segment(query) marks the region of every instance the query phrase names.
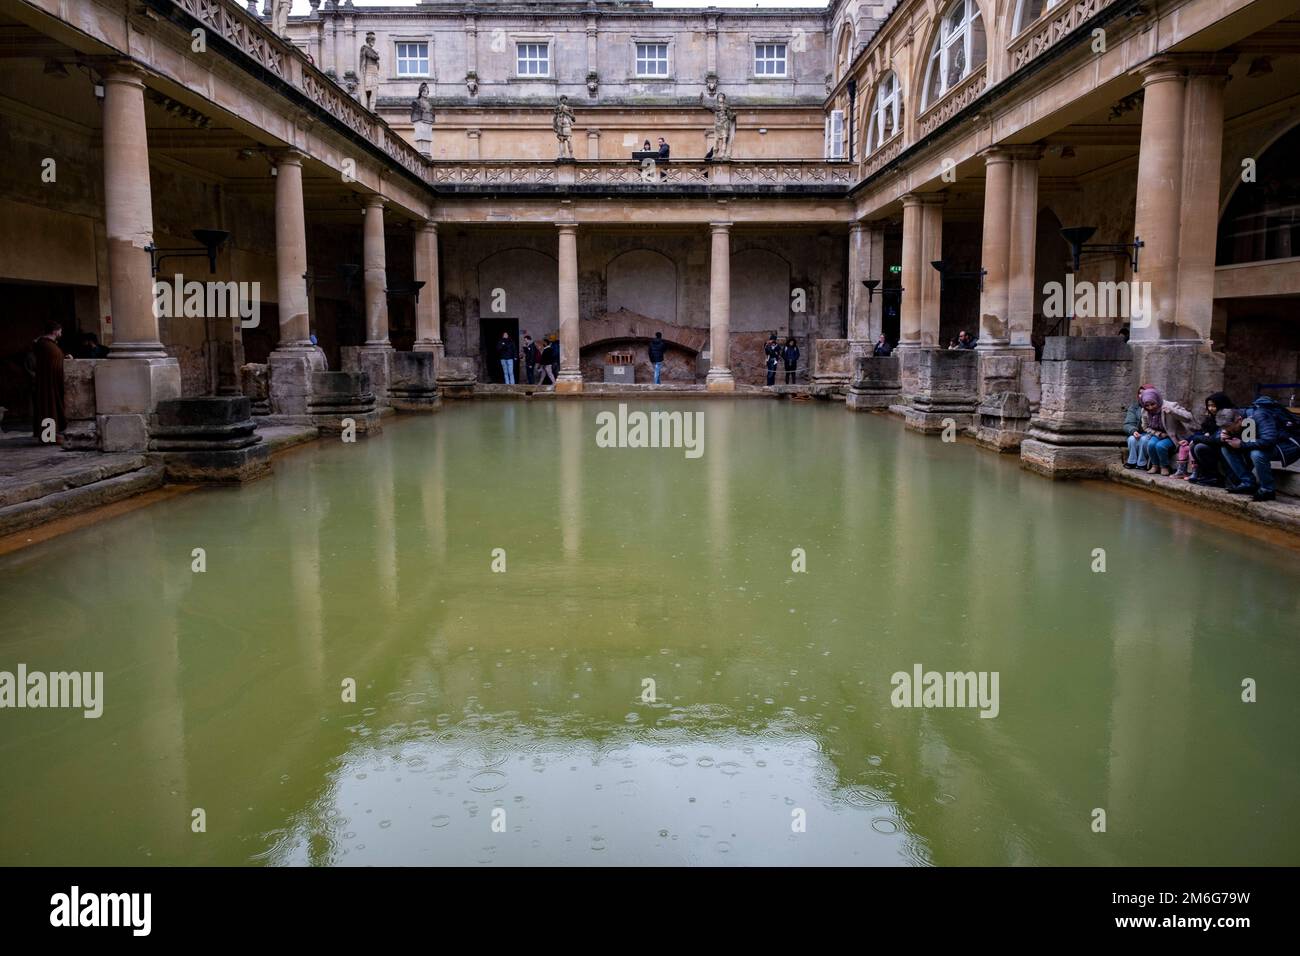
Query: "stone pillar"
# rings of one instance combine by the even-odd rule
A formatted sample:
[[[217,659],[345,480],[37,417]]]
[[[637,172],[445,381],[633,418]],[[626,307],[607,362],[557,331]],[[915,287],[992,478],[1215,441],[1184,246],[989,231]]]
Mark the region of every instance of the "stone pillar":
[[[416,305],[416,337],[413,350],[435,352],[440,358],[444,352],[444,345],[440,335],[441,322],[440,311],[440,285],[437,224],[427,220],[417,227],[414,245],[414,272],[416,280],[425,282]]]
[[[860,294],[864,296],[867,313],[867,339],[869,344],[868,353],[883,331],[885,252],[885,228],[879,224],[868,224],[867,239],[867,252],[864,265],[865,277],[875,279],[880,282],[873,295],[866,295],[866,288],[860,288]]]
[[[1042,152],[1041,147],[1012,147],[1008,151],[1012,157],[1007,312],[1009,345],[1012,350],[1032,352],[1033,319],[1036,299],[1036,262],[1039,162]],[[1037,402],[1035,393],[1030,399]]]
[[[271,414],[299,421],[308,420],[312,374],[327,369],[323,352],[312,346],[310,340],[309,305],[305,274],[307,270],[305,215],[302,182],[303,155],[295,150],[286,150],[276,156],[275,206],[277,289],[280,330],[279,344],[268,358],[268,388]]]
[[[600,131],[597,129],[587,129],[587,159],[594,161],[600,159]]]
[[[141,450],[147,447],[149,420],[159,401],[178,398],[181,392],[179,362],[164,351],[154,309],[153,280],[150,256],[144,249],[154,241],[144,100],[144,74],[128,63],[109,67],[104,74],[103,137],[105,185],[105,221],[113,335],[111,358],[95,374],[96,411],[101,447],[106,451]]]
[[[871,344],[867,303],[867,291],[861,283],[867,277],[870,234],[865,223],[855,220],[849,227],[847,294],[847,333],[852,355],[860,355],[870,352]]]
[[[371,195],[366,199],[363,240],[364,285],[366,341],[358,356],[360,369],[368,374],[371,387],[378,405],[388,405],[388,390],[390,357],[393,350],[388,338],[388,316],[386,282],[386,257],[384,227],[384,199],[378,195]]]
[[[711,244],[710,285],[710,366],[706,378],[706,386],[709,391],[735,391],[735,382],[730,366],[730,223],[716,222],[710,224]]]
[[[909,195],[904,196],[902,285],[905,290],[900,305],[900,348],[936,347],[939,337],[940,275],[929,263],[942,258],[942,195]]]
[[[1011,227],[1012,159],[1004,150],[994,149],[985,152],[986,168],[981,263],[985,272],[980,300],[980,319],[978,349],[987,351],[1005,348],[1009,343],[1009,263]]]
[[[1150,291],[1150,308],[1134,307],[1130,330],[1136,379],[1159,384],[1167,397],[1190,407],[1222,385],[1223,357],[1212,352],[1209,341],[1213,304],[1214,268],[1223,126],[1223,88],[1229,61],[1216,56],[1193,56],[1157,59],[1142,69],[1144,100],[1137,187],[1135,235],[1145,243],[1139,254],[1138,289]]]
[[[560,371],[555,388],[557,392],[581,393],[583,386],[580,365],[579,296],[578,291],[577,224],[558,224],[558,303],[559,337],[561,353]]]
[[[472,160],[479,160],[481,157],[481,130],[476,128],[466,130],[468,144],[467,146],[468,158]]]

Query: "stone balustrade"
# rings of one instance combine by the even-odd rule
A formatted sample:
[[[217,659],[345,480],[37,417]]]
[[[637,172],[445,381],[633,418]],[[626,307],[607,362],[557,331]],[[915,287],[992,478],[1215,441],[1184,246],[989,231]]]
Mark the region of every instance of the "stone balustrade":
[[[1036,21],[1012,40],[1009,46],[1010,71],[1014,72],[1020,69],[1079,28],[1086,22],[1119,0],[1073,0],[1048,13],[1047,17]]]
[[[704,162],[684,160],[655,164],[624,160],[578,161],[470,161],[436,161],[430,168],[430,181],[438,191],[481,193],[520,190],[528,192],[606,190],[637,192],[686,190],[695,191],[724,190],[734,192],[807,192],[842,194],[853,184],[854,168],[852,163],[805,160]]]

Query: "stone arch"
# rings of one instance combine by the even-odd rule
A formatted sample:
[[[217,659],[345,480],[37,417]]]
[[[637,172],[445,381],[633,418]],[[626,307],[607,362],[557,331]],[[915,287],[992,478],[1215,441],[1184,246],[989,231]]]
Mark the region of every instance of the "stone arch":
[[[555,257],[533,248],[516,247],[497,251],[479,261],[477,268],[478,280],[478,318],[518,318],[534,337],[558,331],[558,263]],[[493,311],[494,300],[505,306],[502,311]],[[498,288],[504,292],[504,298],[496,295]]]
[[[834,49],[835,63],[834,75],[836,83],[842,78],[852,62],[854,45],[854,25],[850,19],[846,18],[841,24],[835,43]]]
[[[1284,151],[1300,152],[1300,121],[1283,125],[1272,133],[1253,154],[1258,157],[1255,168],[1256,182],[1262,182],[1260,178],[1278,159]],[[1223,246],[1225,220],[1233,209],[1237,195],[1244,181],[1240,173],[1241,168],[1237,166],[1237,174],[1230,177],[1231,184],[1219,207],[1217,221],[1219,236],[1216,245],[1216,264],[1226,264]],[[1257,259],[1250,258],[1241,261],[1270,261],[1267,259]],[[1226,256],[1231,259],[1236,257]]]
[[[691,353],[698,353],[706,347],[708,340],[708,329],[677,326],[625,309],[620,309],[580,323],[580,350],[608,343],[631,341],[648,342],[659,331],[670,345]]]
[[[730,327],[732,332],[755,332],[785,329],[789,325],[791,266],[789,260],[766,248],[752,247],[733,251],[731,258],[731,320]]]
[[[673,325],[677,320],[678,283],[676,266],[672,259],[658,251],[642,248],[627,251],[613,258],[606,267],[606,309],[608,313],[617,313],[620,309]]]
[[[942,21],[954,5],[963,0],[940,0],[934,7],[934,14],[923,35],[923,43],[914,49],[914,61],[911,65],[911,88],[917,92],[912,99],[913,116],[918,117],[934,103],[927,102],[926,80],[931,55]],[[986,76],[990,75],[992,67],[990,61],[996,56],[995,37],[997,26],[996,13],[994,0],[972,0],[980,12],[980,19],[985,32],[985,62]]]

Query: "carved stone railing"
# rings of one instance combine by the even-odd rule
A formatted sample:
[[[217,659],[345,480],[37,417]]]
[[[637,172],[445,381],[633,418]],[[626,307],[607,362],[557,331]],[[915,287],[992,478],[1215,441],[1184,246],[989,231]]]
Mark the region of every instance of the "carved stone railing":
[[[919,138],[925,137],[959,112],[967,107],[985,91],[987,83],[987,64],[981,64],[968,76],[944,95],[938,102],[928,107],[919,119]]]
[[[557,191],[573,187],[626,189],[636,192],[679,189],[774,190],[842,190],[853,184],[853,163],[832,163],[812,160],[703,162],[675,160],[651,165],[621,160],[561,162],[533,161],[468,161],[435,161],[430,168],[430,181],[434,186],[469,191],[509,190],[520,186],[535,192],[537,187],[554,187]]]
[[[903,144],[903,136],[900,130],[888,141],[868,156],[862,168],[862,178],[870,177],[895,159],[900,154]]]
[[[299,48],[274,34],[272,30],[235,0],[148,0],[153,6],[164,6],[168,2],[182,10],[243,53],[257,65],[295,88],[337,121],[370,143],[402,167],[423,181],[430,181],[428,161],[406,140],[394,131],[377,115],[368,110],[313,64]]]
[[[1009,43],[1010,72],[1016,72],[1084,24],[1088,20],[1119,0],[1067,0],[1065,4],[1061,5],[1023,30]]]

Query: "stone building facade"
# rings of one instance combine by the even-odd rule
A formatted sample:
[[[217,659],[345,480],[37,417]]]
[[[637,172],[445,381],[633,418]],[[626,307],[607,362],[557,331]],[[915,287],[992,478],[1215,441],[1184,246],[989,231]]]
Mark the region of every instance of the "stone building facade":
[[[363,373],[381,404],[429,379],[429,361],[449,380],[491,377],[490,339],[501,331],[558,334],[564,355],[560,391],[581,391],[614,346],[640,353],[653,330],[670,339],[672,379],[721,390],[762,382],[758,346],[770,330],[801,340],[801,382],[848,378],[845,363],[882,334],[900,343],[898,408],[922,428],[937,407],[977,423],[980,402],[1011,394],[999,407],[1037,409],[1070,349],[1044,347],[1050,337],[1130,334],[1122,361],[1188,405],[1224,382],[1247,399],[1258,386],[1300,380],[1295,300],[1300,294],[1300,258],[1293,255],[1300,15],[1284,0],[904,0],[882,3],[835,0],[824,9],[676,10],[635,2],[427,2],[405,7],[359,7],[322,0],[276,35],[260,4],[220,0],[0,0],[8,56],[0,61],[0,132],[7,154],[0,226],[0,286],[22,310],[0,332],[10,366],[44,314],[99,334],[114,350],[95,386],[107,432],[137,443],[159,397],[240,392],[242,365],[268,366],[271,410],[285,417],[307,416],[318,374]],[[153,314],[153,270],[259,286],[260,323]],[[1135,282],[1150,290],[1118,308],[1058,308],[1066,282],[1096,286]],[[412,105],[423,85],[433,128],[426,156],[417,147]],[[935,357],[962,328],[980,336],[975,360]],[[224,232],[213,258],[157,259],[196,249],[195,228]],[[663,135],[673,146],[669,162],[633,161],[633,148]],[[554,133],[561,97],[571,112],[571,159]],[[705,158],[727,128],[730,155]],[[719,96],[734,113],[734,127],[718,124]],[[1108,346],[1087,353],[1121,362]]]

